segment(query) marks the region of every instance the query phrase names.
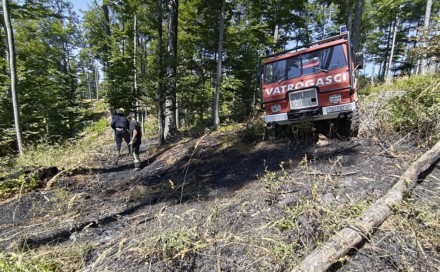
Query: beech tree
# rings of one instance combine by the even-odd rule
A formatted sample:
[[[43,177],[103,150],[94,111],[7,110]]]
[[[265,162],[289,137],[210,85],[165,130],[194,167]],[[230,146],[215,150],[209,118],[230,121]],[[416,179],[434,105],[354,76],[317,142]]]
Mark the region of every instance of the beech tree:
[[[157,64],[157,79],[158,85],[157,83],[156,98],[156,105],[159,140],[159,144],[162,144],[165,138],[164,127],[164,112],[163,107],[164,103],[163,98],[164,97],[163,92],[163,79],[164,75],[163,62],[164,51],[163,50],[163,23],[162,18],[163,14],[163,10],[162,6],[163,4],[162,0],[158,0],[157,5],[156,21],[157,33],[157,46],[156,50]]]
[[[15,45],[15,41],[12,28],[11,21],[9,14],[8,0],[2,0],[3,14],[6,32],[8,48],[8,53],[10,81],[10,86],[13,108],[14,121],[17,143],[18,150],[21,155],[23,155],[23,151],[21,131],[20,124],[20,114],[17,97],[16,83],[17,81],[16,64]]]
[[[178,30],[178,16],[179,0],[169,0],[168,7],[168,28],[167,43],[166,76],[165,102],[164,107],[164,138],[165,140],[174,135],[177,129],[176,111],[177,79],[177,65],[178,59],[177,54],[178,36],[177,38]]]
[[[213,110],[213,122],[214,122],[213,126],[214,130],[218,129],[220,125],[219,112],[220,89],[221,81],[222,66],[223,50],[224,25],[225,0],[221,0],[221,7],[219,19],[219,37],[218,41],[217,64],[217,71],[215,85],[215,90]]]
[[[425,37],[424,39],[428,39],[428,37],[427,37],[429,32],[430,22],[431,12],[432,0],[427,0],[425,13],[424,20],[423,32]],[[421,64],[421,74],[425,74],[428,68],[428,66],[427,68],[428,62],[426,54],[424,54],[422,55]],[[425,48],[426,46],[427,48],[427,44],[426,42],[423,44]]]

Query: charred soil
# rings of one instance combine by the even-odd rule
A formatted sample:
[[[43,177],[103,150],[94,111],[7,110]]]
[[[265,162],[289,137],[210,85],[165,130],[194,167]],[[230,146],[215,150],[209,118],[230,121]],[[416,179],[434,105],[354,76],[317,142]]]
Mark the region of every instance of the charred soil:
[[[182,137],[164,146],[158,146],[151,138],[143,142],[141,153],[142,167],[141,171],[132,171],[132,160],[124,153],[118,166],[112,165],[110,145],[105,156],[96,157],[93,165],[67,172],[42,177],[43,183],[40,189],[3,200],[0,204],[0,249],[8,256],[13,253],[35,260],[49,259],[55,270],[66,271],[286,271],[294,267],[311,251],[358,217],[370,204],[385,194],[393,185],[404,170],[424,151],[405,140],[395,141],[378,140],[378,137],[362,137],[344,141],[321,137],[317,142],[309,144],[285,141],[263,141],[261,136],[252,139],[245,136],[243,129],[210,133],[197,138]],[[437,165],[424,174],[416,188],[408,194],[401,206],[395,208],[395,213],[356,249],[332,267],[331,271],[440,271],[440,231],[438,206],[440,202],[440,170]]]

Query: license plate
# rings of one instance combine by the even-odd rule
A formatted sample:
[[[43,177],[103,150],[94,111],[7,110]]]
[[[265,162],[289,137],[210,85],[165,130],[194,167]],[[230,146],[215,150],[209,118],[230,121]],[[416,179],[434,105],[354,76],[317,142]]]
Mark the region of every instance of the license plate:
[[[346,105],[341,105],[333,106],[325,108],[325,114],[334,113],[334,112],[347,111],[352,110],[352,108],[351,104],[344,104]]]

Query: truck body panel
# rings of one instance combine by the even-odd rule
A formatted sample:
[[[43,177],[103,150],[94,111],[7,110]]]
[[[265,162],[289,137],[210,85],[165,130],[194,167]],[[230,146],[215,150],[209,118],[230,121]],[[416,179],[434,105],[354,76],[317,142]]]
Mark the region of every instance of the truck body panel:
[[[268,56],[262,58],[260,83],[262,103],[266,113],[265,120],[268,125],[285,125],[299,122],[305,119],[312,121],[329,120],[341,118],[350,119],[353,112],[357,112],[358,107],[357,103],[356,82],[354,75],[354,61],[351,53],[348,33],[308,45]]]

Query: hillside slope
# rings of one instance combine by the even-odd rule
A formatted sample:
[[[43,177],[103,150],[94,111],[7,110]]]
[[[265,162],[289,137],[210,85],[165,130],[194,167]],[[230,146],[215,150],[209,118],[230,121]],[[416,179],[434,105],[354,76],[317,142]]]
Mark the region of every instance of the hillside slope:
[[[157,146],[153,138],[144,140],[141,152],[142,171],[133,172],[130,158],[124,153],[118,166],[112,165],[112,143],[103,148],[103,154],[96,155],[92,164],[55,176],[48,177],[44,188],[5,200],[0,203],[0,248],[4,252],[0,257],[0,268],[22,266],[34,271],[288,271],[317,246],[358,217],[369,205],[387,192],[402,173],[424,150],[415,147],[405,139],[391,142],[365,132],[349,141],[322,138],[317,142],[262,141],[261,136],[247,137],[244,129],[237,128],[231,131],[210,133],[196,139],[183,137],[165,146]],[[395,212],[358,250],[333,267],[331,271],[438,271],[440,235],[438,206],[440,191],[440,168],[433,167],[403,204]]]

